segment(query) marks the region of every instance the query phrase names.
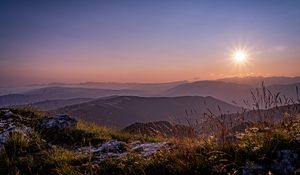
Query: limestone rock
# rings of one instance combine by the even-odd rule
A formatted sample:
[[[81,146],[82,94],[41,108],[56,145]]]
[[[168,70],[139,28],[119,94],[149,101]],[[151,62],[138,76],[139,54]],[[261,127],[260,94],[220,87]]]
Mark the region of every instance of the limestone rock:
[[[33,131],[32,128],[24,126],[20,126],[10,125],[9,127],[5,129],[0,132],[0,146],[3,146],[7,141],[11,134],[16,133],[22,134],[24,136],[29,139],[30,136]]]
[[[245,167],[243,169],[242,174],[245,175],[250,175],[263,174],[264,168],[263,166],[256,164],[247,163]]]
[[[144,157],[148,157],[154,154],[158,151],[161,150],[165,150],[169,148],[169,144],[167,142],[147,143],[142,143],[138,141],[132,142],[131,144],[127,144],[123,142],[115,140],[111,140],[97,147],[87,147],[79,148],[78,151],[81,152],[85,154],[90,154],[94,157],[96,162],[100,162],[104,161],[108,158],[118,158],[123,157],[129,154],[129,153],[134,152]]]
[[[154,154],[158,151],[163,149],[167,149],[168,147],[168,143],[166,142],[159,142],[155,143],[149,143],[137,144],[134,148],[133,146],[132,151],[134,151],[141,154],[142,156],[147,157],[148,157]]]
[[[10,136],[11,135],[14,133],[19,133],[23,135],[28,139],[33,131],[33,129],[24,125],[20,123],[21,117],[17,115],[16,115],[8,109],[2,109],[0,112],[0,147],[1,147],[6,143]]]
[[[277,174],[289,175],[294,173],[297,169],[297,165],[298,157],[297,153],[296,153],[291,150],[281,150],[277,152],[277,158],[278,158],[276,162],[272,165],[272,170]]]
[[[128,150],[126,146],[126,143],[119,141],[115,140],[111,140],[107,142],[98,147],[96,147],[90,148],[92,147],[87,147],[79,148],[78,150],[86,154],[93,154],[93,155],[98,162],[101,162],[105,160],[110,157],[117,158],[124,156],[128,154]]]
[[[75,128],[77,124],[77,120],[76,120],[72,118],[67,115],[60,115],[62,116],[51,117],[43,119],[41,123],[41,128],[44,129],[56,129],[60,130],[69,129]]]

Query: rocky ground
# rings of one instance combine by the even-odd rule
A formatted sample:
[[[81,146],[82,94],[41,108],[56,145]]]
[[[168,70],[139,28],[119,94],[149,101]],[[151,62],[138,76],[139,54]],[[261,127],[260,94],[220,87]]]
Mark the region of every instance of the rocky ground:
[[[114,140],[109,140],[109,141],[92,146],[73,148],[78,152],[86,154],[92,154],[94,158],[95,163],[103,161],[110,157],[116,158],[121,157],[133,152],[142,156],[143,157],[148,157],[154,154],[160,150],[168,150],[171,145],[167,142],[156,142],[152,143],[148,142],[143,143],[140,141],[133,141],[129,143],[126,143],[122,141]],[[2,147],[7,141],[11,135],[17,133],[22,135],[29,140],[34,129],[32,126],[24,124],[24,120],[29,120],[26,122],[30,122],[30,119],[24,118],[23,116],[15,114],[8,109],[0,110],[0,147]],[[75,129],[78,121],[72,118],[67,115],[62,115],[60,116],[45,117],[39,120],[36,124],[36,129],[43,131],[48,131],[59,133],[65,130]],[[53,146],[51,143],[47,144]]]
[[[268,129],[256,127],[248,128],[244,132],[232,134],[225,137],[210,137],[205,140],[198,138],[160,138],[162,139],[134,135],[90,125],[86,125],[67,115],[51,116],[33,111],[14,109],[0,109],[0,116],[0,174],[204,174],[242,174],[246,175],[257,174],[300,174],[300,163],[299,154],[300,150],[299,137],[299,131],[300,125],[297,121],[284,125],[284,128]]]

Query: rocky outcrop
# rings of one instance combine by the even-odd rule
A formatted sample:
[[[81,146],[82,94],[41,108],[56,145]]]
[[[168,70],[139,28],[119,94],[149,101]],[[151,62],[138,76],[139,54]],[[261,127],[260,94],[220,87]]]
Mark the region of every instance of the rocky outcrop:
[[[135,123],[123,129],[123,131],[134,134],[140,134],[150,136],[155,136],[174,137],[195,137],[196,134],[193,128],[185,125],[173,124],[169,122],[165,121],[157,121],[159,122],[139,123]]]
[[[10,110],[8,109],[0,109],[0,147],[1,147],[7,142],[9,138],[12,134],[17,133],[23,135],[24,137],[29,139],[31,134],[32,134],[34,129],[28,124],[32,122],[33,121],[29,118],[24,118],[23,116],[15,114]],[[39,120],[38,126],[39,124],[41,130],[46,130],[50,129],[58,132],[62,130],[67,129],[75,128],[77,124],[76,120],[66,115],[61,115],[63,116],[50,117],[46,117],[43,119]]]
[[[78,151],[83,153],[86,154],[92,154],[96,162],[101,162],[107,159],[108,158],[117,158],[125,156],[128,154],[128,149],[126,143],[119,141],[115,140],[111,140],[97,147],[86,147],[78,148]]]
[[[17,133],[22,135],[26,138],[29,139],[32,132],[33,131],[32,128],[24,126],[15,126],[13,125],[9,127],[2,130],[0,134],[0,147],[1,147],[7,142],[9,137],[13,134]]]
[[[273,163],[272,167],[273,171],[279,174],[287,175],[292,174],[297,170],[297,168],[298,154],[291,150],[281,150],[277,152],[277,160]]]
[[[33,130],[32,129],[32,128],[26,126],[21,123],[22,117],[18,115],[15,115],[14,113],[7,109],[5,109],[0,111],[0,147],[2,148],[3,146],[8,140],[11,135],[16,133],[21,134],[26,138],[29,138]]]
[[[253,163],[247,163],[243,168],[242,174],[245,175],[251,175],[260,174],[264,174],[264,170],[263,166]]]
[[[94,163],[98,163],[104,161],[108,158],[118,158],[123,157],[129,154],[130,153],[134,153],[139,155],[143,157],[148,157],[153,155],[159,151],[166,150],[168,150],[170,147],[169,143],[165,142],[147,143],[142,143],[139,141],[137,141],[127,144],[123,142],[116,140],[112,140],[96,147],[86,147],[78,148],[78,152],[81,152],[85,154],[91,154],[94,158]]]
[[[142,142],[145,138],[138,141],[136,135],[129,138],[127,142],[108,138],[98,139],[102,132],[101,130],[87,142],[85,142],[86,137],[88,139],[91,134],[89,131],[83,133],[81,129],[76,127],[77,121],[69,116],[65,115],[53,117],[40,117],[40,114],[33,117],[30,114],[22,112],[16,112],[19,110],[0,109],[0,149],[3,150],[10,148],[7,142],[13,134],[20,134],[30,141],[29,143],[33,143],[36,134],[41,134],[40,140],[42,144],[38,144],[39,150],[51,150],[55,148],[64,149],[72,152],[85,154],[89,161],[82,164],[82,167],[104,164],[106,160],[124,158],[126,159],[132,155],[137,156],[144,160],[152,160],[150,156],[157,155],[161,152],[172,154],[172,150],[176,151],[181,148],[174,145],[180,142],[166,142],[167,139],[161,142]],[[240,174],[248,175],[255,174],[282,174],[284,175],[299,174],[300,170],[299,152],[295,146],[299,146],[299,141],[297,144],[290,147],[280,147],[274,144],[274,154],[265,156],[264,152],[257,155],[258,159],[247,159],[238,165],[238,169],[234,167],[234,170]],[[175,136],[179,128],[186,132],[193,131],[185,126],[172,125],[168,122],[154,122],[148,125],[140,124],[136,124],[131,127],[127,131],[151,132],[158,133],[165,136]],[[251,127],[245,129],[245,133],[238,133],[228,134],[223,137],[211,139],[211,143],[223,144],[228,143],[236,145],[240,144],[245,136],[254,135],[264,132],[267,134],[270,132],[270,128],[265,128]],[[232,157],[225,152],[216,150],[217,157],[214,155],[223,168],[231,159],[223,158],[223,153]],[[59,141],[61,135],[63,139],[57,143],[53,141],[52,136]],[[213,169],[219,169],[219,163],[215,166],[212,166]],[[297,138],[299,133],[296,129],[295,138]],[[209,160],[212,156],[203,157]],[[69,145],[65,143],[69,141],[73,143]],[[82,145],[92,145],[88,147],[82,147]],[[112,136],[109,138],[121,138]],[[291,143],[289,139],[286,143]],[[113,134],[112,131],[107,134]],[[231,166],[237,166],[230,163]],[[183,158],[188,161],[190,159]],[[221,157],[217,155],[222,154]],[[90,142],[93,138],[94,140]]]
[[[243,175],[263,174],[265,174],[268,172],[272,173],[270,174],[290,175],[296,174],[297,170],[297,167],[299,167],[298,156],[298,154],[291,150],[280,150],[278,151],[277,152],[277,156],[275,160],[274,159],[271,165],[270,165],[255,163],[248,163],[244,166],[243,171]]]
[[[168,150],[170,148],[170,144],[169,146],[168,142],[159,142],[155,143],[144,143],[140,144],[142,143],[132,144],[135,146],[132,149],[132,151],[136,152],[140,154],[144,157],[148,157],[156,153],[157,151],[162,150]]]
[[[75,128],[77,124],[77,122],[76,120],[72,118],[67,115],[62,115],[60,116],[44,118],[41,122],[41,128],[46,129],[54,129],[61,130]]]

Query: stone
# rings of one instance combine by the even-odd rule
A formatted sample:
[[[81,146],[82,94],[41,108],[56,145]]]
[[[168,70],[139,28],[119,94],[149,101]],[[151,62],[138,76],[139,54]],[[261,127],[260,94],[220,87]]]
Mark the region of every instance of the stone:
[[[297,169],[294,173],[294,175],[300,175],[300,169]]]
[[[168,147],[168,143],[166,142],[159,142],[155,143],[149,143],[137,144],[134,148],[133,146],[132,151],[139,153],[144,157],[148,157],[155,154],[158,151],[163,149],[167,149]]]
[[[264,170],[264,167],[260,165],[254,163],[250,164],[252,163],[247,163],[243,168],[242,174],[245,175],[250,175],[263,174]]]
[[[60,130],[69,129],[75,128],[77,124],[77,120],[76,120],[72,118],[67,115],[60,115],[62,116],[50,117],[46,118],[42,120],[41,124],[41,128],[44,129],[56,129]]]
[[[3,111],[4,113],[2,116],[6,118],[8,118],[14,115],[10,110],[5,110]]]
[[[0,147],[2,148],[4,144],[8,141],[9,137],[14,133],[18,133],[23,135],[24,136],[29,139],[30,136],[33,131],[33,129],[24,125],[20,123],[21,117],[17,115],[16,115],[8,109],[2,109],[0,112]]]
[[[18,122],[23,118],[20,116],[15,114],[11,111],[8,109],[3,109],[1,110],[0,111],[0,120],[3,121],[3,120],[6,121],[14,122]]]
[[[111,140],[107,142],[98,147],[85,147],[77,149],[79,150],[79,151],[84,153],[85,154],[93,154],[97,162],[101,162],[106,160],[106,159],[111,157],[116,158],[122,157],[127,155],[128,154],[128,150],[126,144],[126,143],[119,141],[115,140]]]
[[[286,175],[293,174],[297,169],[298,154],[291,150],[281,150],[277,152],[277,160],[272,166],[273,173]]]
[[[262,174],[268,171],[275,174],[288,175],[296,174],[296,172],[300,170],[298,170],[299,167],[297,166],[298,160],[298,154],[291,150],[280,150],[277,152],[277,156],[273,163],[269,165],[264,165],[255,163],[251,164],[248,163],[243,169],[243,175]]]
[[[2,147],[8,140],[10,136],[14,133],[18,133],[23,135],[24,137],[29,139],[31,134],[32,134],[33,130],[32,128],[24,126],[25,125],[20,126],[16,126],[12,124],[8,127],[2,130],[1,129],[0,136],[0,147]]]
[[[79,148],[78,151],[79,152],[86,154],[92,154],[95,160],[95,162],[100,162],[104,161],[108,158],[120,158],[125,156],[132,152],[136,153],[144,157],[148,157],[155,154],[157,151],[169,148],[169,144],[167,142],[147,143],[142,143],[139,141],[135,141],[128,145],[126,143],[119,141],[115,140],[111,140],[97,147],[87,147]]]
[[[100,148],[100,152],[103,153],[122,153],[126,151],[127,151],[126,146],[127,145],[123,142],[115,140],[110,140],[112,141],[109,141],[103,144]]]

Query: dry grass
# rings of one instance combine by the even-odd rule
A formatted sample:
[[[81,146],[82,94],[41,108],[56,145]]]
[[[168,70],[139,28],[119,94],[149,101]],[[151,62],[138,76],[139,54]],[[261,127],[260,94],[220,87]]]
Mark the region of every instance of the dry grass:
[[[232,127],[245,122],[247,118],[241,114],[237,115],[237,119],[226,115],[218,116],[208,112],[205,117],[207,118],[207,126],[212,126],[211,130],[216,132],[192,138],[163,138],[147,137],[139,135],[134,135],[99,126],[95,124],[80,121],[76,129],[67,130],[62,133],[44,133],[35,128],[33,136],[30,140],[26,139],[21,135],[13,135],[1,151],[0,160],[0,174],[108,174],[116,174],[165,175],[180,174],[184,175],[203,174],[241,174],[243,166],[247,163],[254,163],[258,162],[262,163],[268,167],[276,157],[277,151],[285,149],[294,151],[300,155],[300,130],[299,109],[295,109],[294,106],[298,107],[294,101],[285,99],[277,93],[272,95],[264,86],[259,90],[253,93],[253,108],[258,114],[261,121],[252,123],[245,131],[233,131]],[[136,140],[153,142],[158,141],[166,141],[171,144],[170,149],[157,152],[156,154],[148,158],[144,158],[136,154],[132,153],[127,156],[116,159],[107,159],[105,162],[94,164],[91,155],[83,155],[73,151],[79,146],[95,145],[112,139],[115,139],[129,143]],[[16,109],[14,112],[27,117],[31,120],[24,120],[25,124],[28,121],[34,121],[31,126],[35,127],[34,123],[40,119],[42,114],[33,110],[29,111]],[[274,118],[273,113],[263,113],[267,109],[280,109],[279,106],[286,103],[293,106],[287,106],[285,113],[281,116],[280,120]],[[267,169],[262,173],[267,174],[270,169]],[[49,146],[47,143],[51,142],[55,146]],[[238,138],[234,140],[228,138],[234,137]],[[243,113],[247,113],[246,109]],[[194,127],[199,125],[195,124]]]

